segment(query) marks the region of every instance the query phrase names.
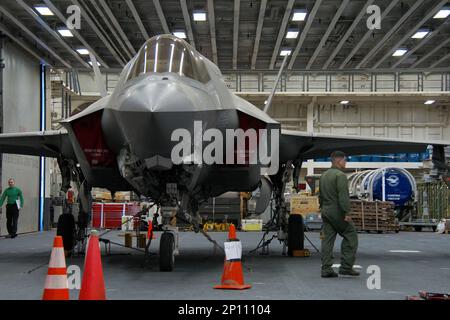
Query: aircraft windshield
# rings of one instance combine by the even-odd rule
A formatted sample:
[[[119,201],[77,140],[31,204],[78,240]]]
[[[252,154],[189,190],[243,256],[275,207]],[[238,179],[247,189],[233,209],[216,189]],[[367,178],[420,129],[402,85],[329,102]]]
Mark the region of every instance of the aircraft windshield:
[[[144,47],[140,50],[137,58],[128,77],[128,81],[145,73],[160,73],[171,72],[194,79],[203,83],[207,83],[210,79],[207,69],[199,54],[195,53],[184,41],[170,36],[159,36],[148,40]]]

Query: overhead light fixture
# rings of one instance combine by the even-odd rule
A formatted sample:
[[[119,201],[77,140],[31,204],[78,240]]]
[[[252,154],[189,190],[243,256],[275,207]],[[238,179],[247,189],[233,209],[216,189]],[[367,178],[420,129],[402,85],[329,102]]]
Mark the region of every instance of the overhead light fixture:
[[[205,21],[207,20],[206,16],[206,12],[202,11],[197,11],[193,13],[193,17],[194,21]]]
[[[41,5],[39,5],[34,7],[35,9],[40,15],[45,16],[53,16],[54,14],[47,6]]]
[[[402,56],[408,51],[408,50],[404,48],[400,48],[402,49],[397,49],[393,54],[392,56],[397,56],[395,57]]]
[[[430,30],[428,29],[419,29],[412,37],[412,38],[417,39],[421,39],[423,38],[430,33]]]
[[[342,101],[339,103],[345,105],[349,104],[349,101],[345,100],[343,101]]]
[[[71,31],[69,29],[65,28],[60,28],[62,29],[58,29],[58,32],[62,35],[60,36],[67,37],[73,37],[73,35]]]
[[[430,105],[435,103],[435,100],[427,100],[427,102],[426,100],[424,104],[426,105]]]
[[[303,21],[305,20],[307,15],[307,11],[304,9],[296,9],[298,10],[294,10],[294,12],[291,21]]]
[[[281,49],[280,56],[286,56],[290,55],[292,51],[290,50],[292,49],[283,49],[282,51]]]
[[[186,33],[183,31],[176,31],[172,33],[174,34],[173,35],[177,37],[182,39],[186,39]]]
[[[92,66],[93,66],[93,62],[91,61],[87,62]],[[101,64],[98,62],[97,63],[97,64],[100,68]]]
[[[81,48],[76,50],[80,55],[89,55],[89,50],[88,50],[84,48]]]
[[[299,31],[297,30],[288,30],[286,35],[286,39],[294,39],[298,37]]]
[[[450,14],[450,7],[445,7],[443,8],[432,18],[437,19],[443,19],[447,18]]]

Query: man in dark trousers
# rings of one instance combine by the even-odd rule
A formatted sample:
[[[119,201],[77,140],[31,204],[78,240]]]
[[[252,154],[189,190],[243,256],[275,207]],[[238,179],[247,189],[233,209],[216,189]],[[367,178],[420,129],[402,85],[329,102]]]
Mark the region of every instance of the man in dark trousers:
[[[10,238],[16,238],[17,234],[19,211],[23,206],[23,196],[22,192],[19,188],[15,187],[15,181],[11,177],[8,181],[9,188],[5,189],[1,197],[0,202],[0,207],[2,207],[5,200],[7,198],[6,212],[7,222],[7,229]]]
[[[337,277],[338,275],[332,268],[333,260],[333,249],[337,233],[343,238],[341,246],[341,265],[339,269],[339,274],[353,276],[359,276],[359,272],[353,270],[358,243],[356,230],[349,216],[350,210],[350,203],[347,177],[343,171],[346,166],[346,155],[342,152],[336,151],[331,154],[332,167],[322,174],[320,180],[320,190],[319,199],[323,223],[322,258],[322,263],[321,276],[325,278]]]

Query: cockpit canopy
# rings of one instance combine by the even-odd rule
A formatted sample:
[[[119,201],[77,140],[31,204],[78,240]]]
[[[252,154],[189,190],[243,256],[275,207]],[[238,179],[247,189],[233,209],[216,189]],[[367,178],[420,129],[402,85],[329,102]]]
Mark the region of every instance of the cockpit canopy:
[[[202,83],[206,83],[210,81],[210,77],[202,56],[196,52],[184,41],[176,37],[169,35],[160,35],[149,39],[139,52],[128,76],[127,81],[146,73],[164,73],[169,72],[176,73],[182,76],[196,80]]]

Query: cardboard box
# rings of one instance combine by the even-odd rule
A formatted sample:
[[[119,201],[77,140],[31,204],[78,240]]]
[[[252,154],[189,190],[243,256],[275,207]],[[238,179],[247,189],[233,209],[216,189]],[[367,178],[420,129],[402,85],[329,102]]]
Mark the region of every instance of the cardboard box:
[[[298,214],[303,216],[304,217],[309,214],[316,213],[320,213],[318,196],[296,195],[292,195],[290,201],[290,214]]]

